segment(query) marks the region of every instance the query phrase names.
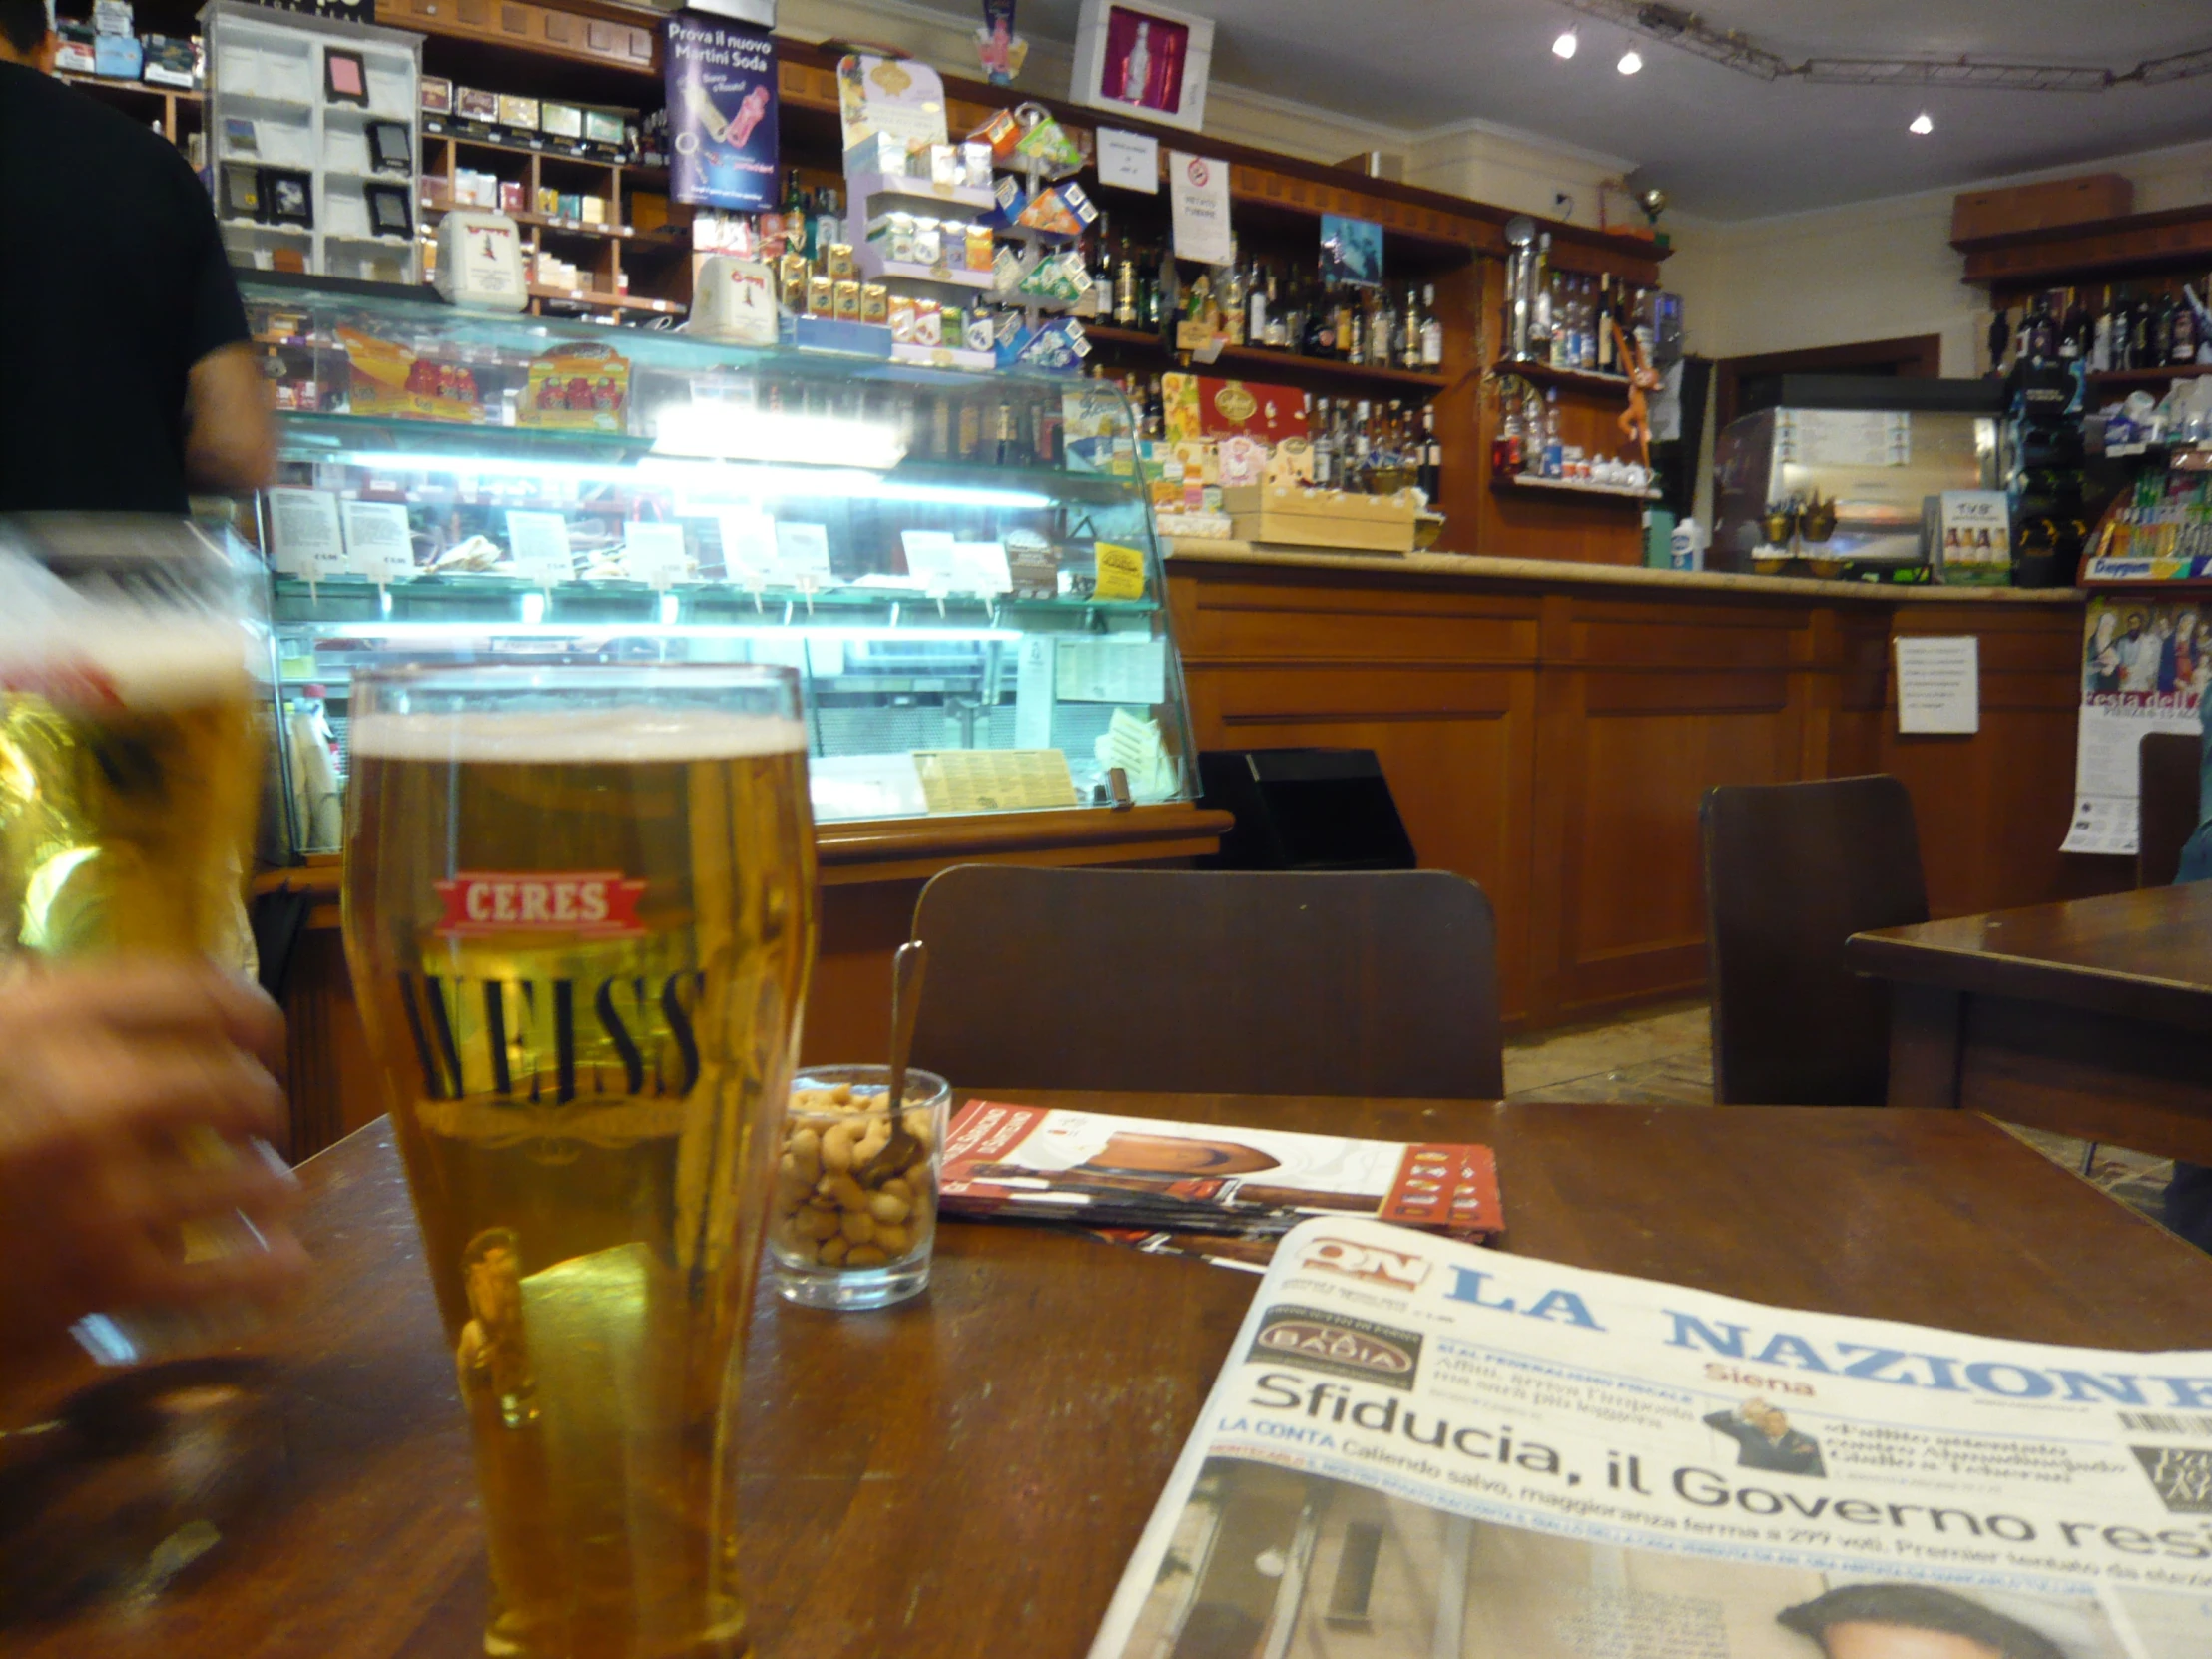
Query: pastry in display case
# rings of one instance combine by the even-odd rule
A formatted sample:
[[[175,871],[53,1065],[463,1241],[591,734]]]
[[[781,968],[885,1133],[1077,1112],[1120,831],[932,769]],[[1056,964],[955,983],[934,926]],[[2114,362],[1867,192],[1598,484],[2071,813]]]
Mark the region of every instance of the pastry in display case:
[[[274,571],[270,603],[292,853],[333,852],[341,834],[348,678],[354,667],[398,661],[754,661],[793,666],[805,686],[815,813],[819,822],[1191,801],[1192,745],[1149,500],[1134,461],[1135,415],[1113,387],[1059,375],[961,373],[873,358],[712,343],[679,333],[462,313],[427,299],[247,279],[248,310],[279,410],[279,481],[251,504],[254,529]]]

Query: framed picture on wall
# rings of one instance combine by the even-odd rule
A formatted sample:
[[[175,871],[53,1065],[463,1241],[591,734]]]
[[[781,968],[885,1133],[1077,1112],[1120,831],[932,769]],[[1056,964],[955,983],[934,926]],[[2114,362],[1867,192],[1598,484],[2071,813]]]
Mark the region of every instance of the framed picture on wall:
[[[1214,29],[1211,19],[1157,5],[1128,3],[1123,0],[1082,0],[1070,98],[1091,107],[1193,131],[1202,127]]]

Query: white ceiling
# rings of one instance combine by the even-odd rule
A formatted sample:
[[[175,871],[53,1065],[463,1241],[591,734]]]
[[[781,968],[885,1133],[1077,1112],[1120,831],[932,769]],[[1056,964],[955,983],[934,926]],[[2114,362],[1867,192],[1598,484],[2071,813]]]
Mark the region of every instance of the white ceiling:
[[[1766,83],[1649,39],[1636,38],[1646,68],[1625,78],[1614,67],[1631,34],[1546,0],[1173,0],[1218,20],[1214,78],[1396,128],[1418,130],[1478,118],[1632,160],[1687,213],[1722,220],[1754,218],[2095,160],[2212,136],[2212,77],[2086,94],[2041,94]],[[1808,57],[1970,56],[1980,60],[2126,69],[2145,58],[2212,46],[2212,0],[1705,0],[1696,8],[1711,27],[1740,30],[1794,64]],[[1075,34],[1076,0],[1022,0],[1019,25],[1030,34],[1067,41]],[[1580,31],[1581,51],[1568,63],[1552,57],[1551,42],[1570,23]],[[1906,126],[1925,107],[1936,131],[1918,138]]]

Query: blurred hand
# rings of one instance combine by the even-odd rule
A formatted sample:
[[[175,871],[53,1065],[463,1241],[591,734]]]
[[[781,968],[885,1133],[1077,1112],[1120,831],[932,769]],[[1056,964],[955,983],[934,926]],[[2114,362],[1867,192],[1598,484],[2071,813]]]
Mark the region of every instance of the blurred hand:
[[[296,1204],[297,1182],[268,1144],[282,1133],[281,1015],[260,989],[210,967],[174,962],[107,962],[34,967],[0,981],[0,1351],[20,1350],[94,1311],[277,1298],[303,1280],[308,1260],[281,1217]],[[198,1219],[230,1219],[235,1211],[250,1218],[270,1248],[187,1263],[181,1228]]]

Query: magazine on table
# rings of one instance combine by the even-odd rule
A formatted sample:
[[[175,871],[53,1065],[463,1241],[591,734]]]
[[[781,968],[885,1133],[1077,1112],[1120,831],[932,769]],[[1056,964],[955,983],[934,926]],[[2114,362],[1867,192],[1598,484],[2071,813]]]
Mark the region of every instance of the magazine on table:
[[[1492,1151],[1478,1144],[1385,1142],[1243,1126],[1187,1123],[978,1100],[961,1107],[948,1128],[939,1200],[946,1213],[993,1219],[1055,1222],[1087,1229],[1140,1249],[1196,1255],[1254,1272],[1265,1267],[1281,1237],[1311,1214],[1367,1216],[1471,1240],[1494,1238],[1503,1227]]]
[[[2212,1652],[2212,1353],[2072,1350],[1752,1304],[1691,1290],[1491,1252],[1356,1217],[1307,1221],[1284,1237],[1091,1647],[1091,1659],[2201,1659]]]

